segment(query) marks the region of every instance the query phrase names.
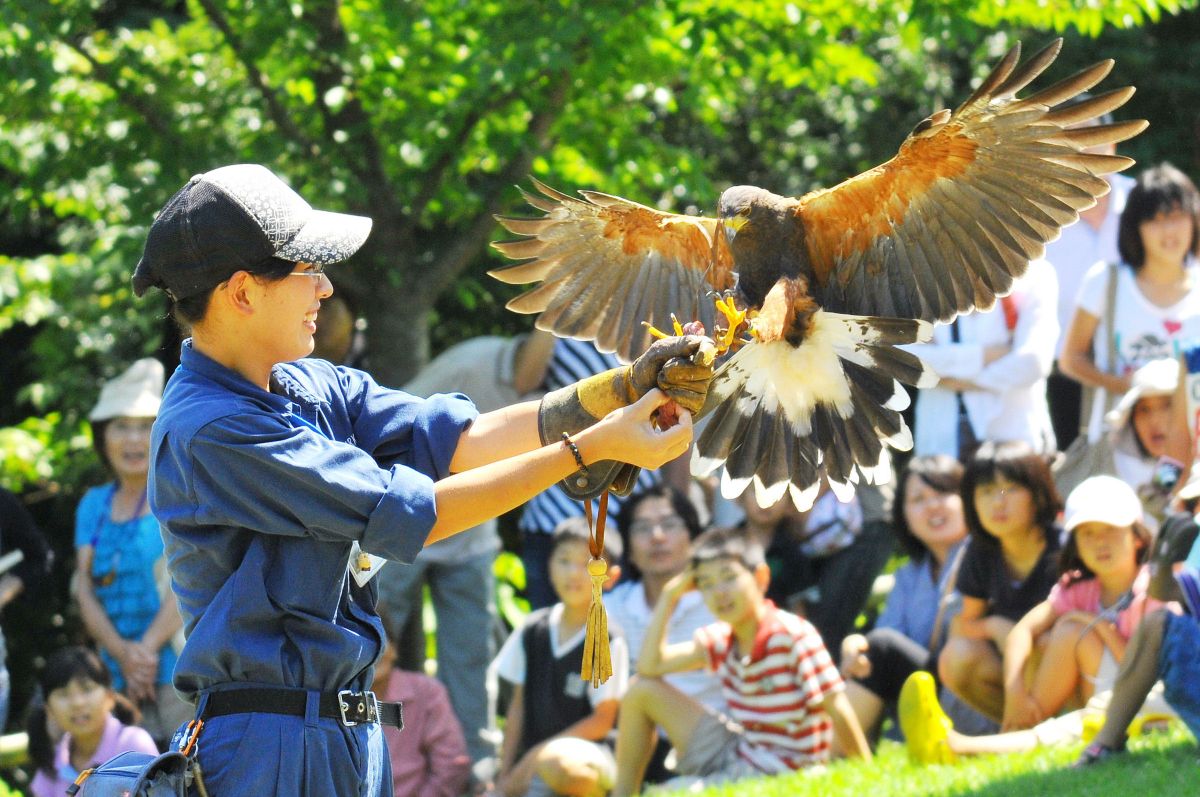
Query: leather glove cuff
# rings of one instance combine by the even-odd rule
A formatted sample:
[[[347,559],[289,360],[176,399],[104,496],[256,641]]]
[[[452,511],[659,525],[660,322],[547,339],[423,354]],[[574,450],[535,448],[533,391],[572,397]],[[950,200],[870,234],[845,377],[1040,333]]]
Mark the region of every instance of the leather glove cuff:
[[[543,446],[561,440],[562,433],[574,434],[594,424],[610,412],[626,405],[632,401],[623,401],[619,391],[628,389],[627,368],[616,368],[546,394],[539,405],[538,420],[539,435]],[[587,465],[587,474],[579,469],[559,483],[565,493],[578,500],[588,500],[599,496],[616,478],[624,463],[612,460],[604,460]]]

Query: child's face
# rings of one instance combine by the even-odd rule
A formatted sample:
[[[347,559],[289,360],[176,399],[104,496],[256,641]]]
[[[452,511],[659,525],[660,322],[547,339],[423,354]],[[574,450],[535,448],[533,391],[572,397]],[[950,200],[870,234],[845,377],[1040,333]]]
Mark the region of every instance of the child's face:
[[[1032,493],[1027,487],[1002,477],[992,482],[978,485],[974,491],[974,500],[980,523],[986,532],[1001,540],[1013,535],[1028,532],[1034,525],[1036,514],[1036,508]]]
[[[1096,521],[1079,524],[1072,532],[1080,558],[1086,567],[1098,576],[1130,569],[1136,570],[1140,544],[1131,526],[1116,526]]]
[[[75,736],[89,736],[101,733],[115,702],[112,691],[108,688],[85,678],[77,678],[65,685],[50,692],[46,701],[47,714],[62,730]]]
[[[718,558],[701,562],[693,566],[694,583],[711,613],[718,619],[733,625],[753,614],[761,601],[763,593],[754,574],[739,561],[729,558]]]
[[[549,577],[556,594],[564,605],[573,607],[586,606],[591,602],[591,581],[587,571],[587,564],[591,557],[586,542],[570,540],[559,543],[551,555],[549,563]]]
[[[1166,452],[1169,431],[1171,427],[1172,409],[1172,397],[1168,395],[1144,397],[1135,403],[1131,415],[1131,422],[1136,436],[1150,457],[1157,458],[1163,456]]]

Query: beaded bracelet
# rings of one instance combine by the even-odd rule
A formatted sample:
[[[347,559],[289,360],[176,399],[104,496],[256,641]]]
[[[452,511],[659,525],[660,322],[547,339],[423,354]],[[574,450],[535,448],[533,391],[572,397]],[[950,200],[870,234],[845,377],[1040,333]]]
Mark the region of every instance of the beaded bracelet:
[[[583,460],[576,443],[572,440],[567,432],[562,432],[562,440],[572,454],[577,464],[578,469],[582,476],[577,482],[580,487],[586,486],[587,481],[588,469]]]

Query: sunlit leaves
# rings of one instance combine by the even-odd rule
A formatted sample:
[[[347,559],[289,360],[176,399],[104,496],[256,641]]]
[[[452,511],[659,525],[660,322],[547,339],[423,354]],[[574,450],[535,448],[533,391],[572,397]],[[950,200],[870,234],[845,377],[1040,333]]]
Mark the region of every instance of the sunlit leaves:
[[[0,217],[22,248],[0,262],[0,329],[37,324],[38,388],[19,399],[31,413],[59,409],[68,427],[79,418],[102,377],[155,346],[163,324],[161,299],[134,302],[127,283],[151,215],[189,175],[232,161],[265,162],[320,206],[372,215],[377,229],[367,249],[337,274],[337,289],[358,299],[371,322],[373,367],[396,384],[419,362],[426,340],[422,320],[435,320],[434,347],[480,332],[511,332],[527,322],[501,310],[509,290],[484,278],[491,213],[520,211],[517,184],[530,172],[568,190],[590,186],[670,210],[711,213],[721,188],[745,181],[793,195],[835,182],[887,158],[914,122],[952,101],[1018,35],[1017,26],[1094,31],[1101,24],[1136,24],[1183,4],[1176,0],[811,0],[788,2],[681,0],[602,2],[482,0],[188,0],[187,5],[87,0],[4,0],[0,5],[0,140]]]

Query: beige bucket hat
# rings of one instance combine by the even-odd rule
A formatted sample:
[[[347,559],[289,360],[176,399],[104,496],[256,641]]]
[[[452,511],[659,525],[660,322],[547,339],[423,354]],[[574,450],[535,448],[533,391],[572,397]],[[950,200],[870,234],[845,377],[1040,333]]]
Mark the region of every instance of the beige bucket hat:
[[[96,404],[87,416],[89,420],[95,422],[104,421],[119,417],[155,418],[159,411],[164,384],[164,367],[157,359],[144,358],[138,360],[122,373],[104,384]]]
[[[1121,430],[1128,424],[1134,405],[1142,398],[1174,394],[1178,383],[1179,363],[1176,359],[1165,358],[1151,361],[1138,369],[1131,375],[1131,387],[1121,398],[1117,406],[1106,415],[1107,424],[1111,430]]]

